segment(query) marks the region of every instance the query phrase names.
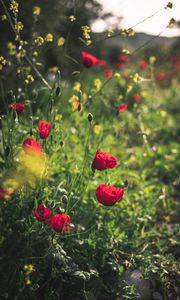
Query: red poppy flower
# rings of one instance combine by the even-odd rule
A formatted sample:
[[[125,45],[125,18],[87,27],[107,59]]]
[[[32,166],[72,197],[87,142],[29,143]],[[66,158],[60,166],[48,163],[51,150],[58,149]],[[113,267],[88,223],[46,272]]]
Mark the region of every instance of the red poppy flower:
[[[2,198],[4,200],[8,200],[8,199],[13,193],[14,192],[9,192],[3,188],[1,186],[0,189],[0,198]]]
[[[138,94],[134,94],[132,97],[135,102],[139,102],[141,98],[142,97]]]
[[[19,114],[24,110],[26,105],[21,103],[13,103],[9,105],[9,109],[10,108],[13,110],[11,111],[15,111]]]
[[[162,81],[167,80],[169,76],[168,75],[167,73],[163,72],[156,72],[155,75],[155,79],[158,81]]]
[[[84,51],[81,53],[82,57],[83,65],[88,68],[90,68],[98,64],[99,63],[99,59],[98,59],[94,56],[93,55],[88,53]]]
[[[128,107],[128,103],[125,103],[121,106],[116,108],[121,112],[124,112]]]
[[[49,224],[49,226],[53,229],[58,232],[62,231],[66,231],[71,230],[73,229],[69,226],[68,226],[70,223],[70,219],[68,215],[64,213],[60,213],[62,214],[56,214],[51,217]]]
[[[39,134],[42,139],[45,139],[49,136],[52,126],[49,122],[45,121],[40,121],[38,125],[38,130]]]
[[[98,149],[95,156],[93,161],[92,164],[92,170],[95,171],[96,169],[101,171],[106,169],[110,169],[114,168],[117,164],[117,160],[115,156],[114,156],[109,153],[103,152],[102,153],[100,149]]]
[[[42,145],[37,142],[32,138],[27,138],[23,143],[23,145],[22,146],[25,152],[30,155],[37,156],[46,156],[46,154],[42,152]]]
[[[144,69],[144,70],[148,68],[149,64],[145,61],[143,60],[138,63],[139,67],[139,68]]]
[[[119,56],[119,60],[122,62],[127,63],[131,61],[130,57],[128,55],[122,54]]]
[[[98,65],[101,67],[105,67],[107,64],[108,63],[104,60],[99,60]]]
[[[113,186],[107,186],[103,184],[100,184],[98,188],[96,190],[96,195],[98,202],[99,202],[105,206],[112,206],[122,198],[124,194],[124,189],[122,188],[117,188]]]
[[[180,61],[176,63],[175,64],[174,69],[175,71],[179,71],[180,69]]]
[[[50,219],[51,211],[50,209],[43,206],[43,204],[39,204],[36,210],[37,211],[32,211],[33,215],[34,214],[38,221],[42,222],[43,221],[48,221]]]
[[[124,64],[119,62],[115,62],[114,64],[113,62],[113,67],[118,70],[122,70],[126,67],[125,66]]]
[[[104,69],[103,75],[107,78],[112,78],[113,73],[112,70],[106,69],[105,71]]]

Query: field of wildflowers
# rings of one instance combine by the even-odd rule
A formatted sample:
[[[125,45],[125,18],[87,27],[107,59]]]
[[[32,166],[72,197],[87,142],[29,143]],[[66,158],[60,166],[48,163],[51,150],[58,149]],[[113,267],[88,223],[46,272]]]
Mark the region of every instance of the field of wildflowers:
[[[71,45],[74,27],[78,19],[78,1],[72,1],[68,14],[64,14],[63,24],[67,24],[67,35],[55,37],[54,32],[42,33],[38,31],[39,18],[47,12],[33,2],[31,10],[25,12],[26,17],[32,18],[32,34],[25,40],[21,0],[0,1],[2,11],[1,22],[10,34],[11,38],[0,53],[0,224],[1,231],[0,244],[0,299],[29,300],[124,300],[128,299],[155,300],[178,300],[180,292],[179,253],[179,188],[180,152],[179,82],[180,58],[177,53],[177,47],[168,51],[160,58],[153,53],[148,57],[144,48],[150,45],[140,45],[139,49],[132,51],[123,46],[115,59],[99,54],[104,40],[111,40],[113,36],[130,37],[136,35],[134,28],[122,29],[117,32],[108,31],[102,40],[97,40],[88,23],[80,27],[81,35],[77,38],[80,44],[73,55]],[[50,64],[45,54],[52,49],[60,61],[57,65]],[[171,9],[173,4],[169,1],[163,9]],[[167,26],[173,26],[176,22],[172,18]]]

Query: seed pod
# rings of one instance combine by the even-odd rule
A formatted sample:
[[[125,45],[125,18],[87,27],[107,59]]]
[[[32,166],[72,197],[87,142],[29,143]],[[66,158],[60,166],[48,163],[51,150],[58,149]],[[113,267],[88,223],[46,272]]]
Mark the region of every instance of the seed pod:
[[[68,197],[65,195],[63,195],[62,198],[62,202],[64,202],[66,204],[68,201]]]
[[[79,102],[78,109],[77,108],[78,112],[80,112],[82,108],[81,102],[80,104]]]
[[[12,116],[15,121],[17,118],[17,113],[14,111],[13,110]]]
[[[61,94],[61,90],[59,86],[57,87],[55,92],[56,96],[59,96]]]
[[[80,75],[80,71],[74,71],[74,72],[71,74],[75,77]]]
[[[91,123],[93,120],[93,116],[90,112],[88,115],[88,121]]]
[[[124,183],[124,187],[128,187],[128,180],[125,180]]]

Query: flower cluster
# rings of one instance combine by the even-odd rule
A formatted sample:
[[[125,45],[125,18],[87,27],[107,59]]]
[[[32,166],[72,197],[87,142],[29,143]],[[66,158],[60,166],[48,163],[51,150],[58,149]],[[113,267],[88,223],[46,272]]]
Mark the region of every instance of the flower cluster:
[[[35,268],[34,265],[30,264],[28,265],[24,265],[23,269],[25,276],[25,284],[27,285],[31,285],[31,282],[30,277],[31,273],[35,272]]]
[[[50,208],[46,208],[43,204],[39,204],[35,211],[33,209],[32,214],[36,217],[39,222],[45,222],[51,228],[55,231],[58,232],[67,231],[72,230],[72,227],[70,227],[70,218],[67,214],[63,213],[57,214],[52,215]]]
[[[98,188],[96,190],[96,197],[99,203],[103,204],[105,206],[112,206],[122,198],[124,194],[124,189],[122,188],[117,188],[113,186],[108,186],[104,184],[100,184]],[[107,169],[111,169],[117,166],[117,161],[116,157],[107,152],[103,152],[99,149],[98,149],[92,163],[92,169],[94,173],[96,169],[97,170],[102,171]]]

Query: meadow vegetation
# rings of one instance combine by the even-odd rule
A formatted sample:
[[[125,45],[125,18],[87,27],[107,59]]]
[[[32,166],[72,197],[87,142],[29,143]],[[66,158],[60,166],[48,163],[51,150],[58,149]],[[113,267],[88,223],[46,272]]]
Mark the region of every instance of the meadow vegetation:
[[[51,21],[45,24],[50,12],[43,4],[41,8],[32,1],[32,5],[15,0],[7,1],[1,0],[1,22],[8,33],[8,42],[5,37],[0,56],[0,194],[0,224],[1,228],[0,249],[0,299],[85,300],[124,300],[128,299],[155,300],[179,300],[179,221],[180,155],[179,81],[180,58],[177,53],[179,40],[173,47],[162,53],[161,57],[153,55],[146,56],[145,44],[132,54],[125,46],[127,37],[136,35],[133,28],[119,30],[118,34],[124,39],[124,45],[120,45],[119,55],[113,62],[100,55],[104,39],[110,43],[112,36],[117,34],[109,30],[100,43],[91,32],[90,23],[100,10],[99,5],[92,1],[68,1],[66,6],[63,1],[53,1],[57,6],[62,5],[59,22],[62,21],[62,31],[57,31],[57,21],[51,14],[52,26],[56,34],[51,30]],[[171,9],[173,3],[169,2],[163,9]],[[81,12],[85,10],[84,19],[80,21]],[[40,33],[37,28],[42,28],[41,22],[46,25]],[[31,19],[32,32],[27,31]],[[168,26],[174,25],[175,20],[171,19]],[[94,7],[93,19],[89,12]]]

